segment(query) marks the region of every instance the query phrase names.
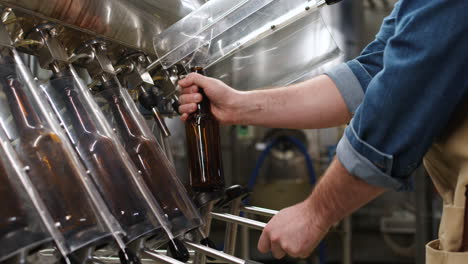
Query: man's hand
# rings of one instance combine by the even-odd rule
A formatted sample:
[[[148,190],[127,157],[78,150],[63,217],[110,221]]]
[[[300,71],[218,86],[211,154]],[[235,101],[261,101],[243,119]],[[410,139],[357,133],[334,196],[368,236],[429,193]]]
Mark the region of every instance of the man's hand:
[[[242,122],[240,119],[239,114],[242,109],[242,92],[237,91],[217,79],[211,78],[195,73],[191,73],[184,79],[179,81],[179,84],[182,89],[182,94],[179,98],[180,104],[179,111],[182,115],[181,119],[185,121],[191,113],[195,112],[197,108],[197,103],[201,102],[203,96],[199,93],[199,89],[202,88],[207,97],[210,99],[211,105],[211,110],[215,117],[223,124],[237,124]]]
[[[243,92],[235,90],[217,79],[207,77],[192,72],[188,77],[178,82],[182,89],[182,94],[179,99],[181,104],[179,111],[182,115],[181,119],[186,120],[190,114],[194,112],[202,98],[198,91],[201,87],[211,102],[212,111],[216,118],[223,124],[231,124],[252,125],[268,127],[302,129],[333,127],[338,125],[345,124],[352,118],[344,100],[335,84],[328,76],[322,75],[301,83],[289,86],[272,89],[263,89]]]
[[[314,215],[314,211],[306,201],[282,210],[274,217],[273,217],[264,230],[261,236],[258,245],[259,252],[266,253],[270,250],[275,258],[280,259],[288,255],[297,258],[305,258],[309,256],[328,232],[329,226],[321,223],[319,219]]]
[[[266,253],[271,250],[275,258],[282,258],[287,254],[293,257],[305,258],[309,256],[325,235],[328,230],[331,226],[381,194],[385,192],[385,189],[371,185],[352,175],[346,170],[338,159],[335,159],[322,177],[310,196],[303,202],[283,210],[273,217],[264,230],[261,236],[258,245],[259,252]]]

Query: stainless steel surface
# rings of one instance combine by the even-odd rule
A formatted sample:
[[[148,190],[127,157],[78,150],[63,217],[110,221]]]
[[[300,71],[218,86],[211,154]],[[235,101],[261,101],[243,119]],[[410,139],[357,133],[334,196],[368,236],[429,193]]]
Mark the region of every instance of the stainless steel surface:
[[[169,137],[171,134],[163,118],[156,107],[153,107],[152,109],[153,115],[158,126],[160,130],[162,135],[165,137]]]
[[[279,211],[270,209],[253,206],[242,206],[241,209],[241,211],[248,213],[270,217],[272,217],[276,215]]]
[[[84,51],[84,54],[80,54],[77,56],[84,56],[85,58],[84,64],[90,75],[92,79],[96,80],[99,79],[108,79],[114,77],[116,73],[111,61],[107,54],[106,42],[99,40],[93,40],[84,44],[82,48],[80,49],[80,53]],[[88,55],[89,53],[89,57],[87,58],[83,55]]]
[[[4,24],[2,23],[0,23],[0,46],[2,46],[12,48],[12,42],[9,34],[6,29]]]
[[[246,264],[245,260],[243,260],[233,256],[211,248],[197,244],[189,242],[185,242],[185,243],[189,249],[190,248],[194,250],[203,254],[231,264]]]
[[[241,226],[241,257],[244,259],[250,259],[250,233],[248,228],[244,226]]]
[[[103,37],[124,45],[128,47],[143,51],[150,54],[154,54],[153,41],[154,36],[198,7],[204,1],[198,0],[100,0],[71,0],[67,1],[59,0],[49,0],[45,1],[33,0],[0,0],[1,4],[19,9],[23,12],[36,15],[54,22],[60,23],[90,34]]]
[[[196,66],[201,66],[206,69],[220,61],[258,42],[308,15],[314,15],[318,7],[312,1],[294,0],[253,0],[247,1],[213,0],[199,9],[170,27],[155,38],[155,50],[162,65],[166,68],[179,62],[187,69]]]
[[[174,164],[174,159],[172,149],[169,143],[169,138],[162,134],[164,133],[159,133],[160,137],[160,141],[159,139],[160,144],[163,149],[165,154],[169,160],[171,164]],[[168,131],[170,131],[169,128]]]
[[[212,219],[211,213],[214,207],[214,202],[210,202],[210,203],[201,209],[201,214],[202,218],[205,223],[205,225],[204,226],[199,228],[199,232],[202,239],[210,236],[211,227]],[[202,264],[206,263],[206,255],[202,254],[201,253],[197,251],[194,258],[194,264]]]
[[[351,216],[347,216],[342,222],[343,228],[343,257],[342,263],[345,264],[352,264],[352,227]]]
[[[225,237],[224,250],[227,254],[234,255],[236,247],[237,241],[238,224],[236,223],[228,223],[226,226]],[[242,198],[237,198],[230,204],[230,208],[229,213],[233,215],[239,215],[240,211],[241,201]]]
[[[35,52],[38,56],[41,67],[47,69],[53,64],[57,64],[64,65],[68,62],[68,56],[65,48],[56,36],[56,28],[51,23],[47,23],[35,27],[31,33],[26,36],[33,40],[38,41],[43,44],[39,46],[39,47]]]
[[[230,223],[234,223],[252,228],[253,229],[261,230],[261,231],[265,228],[266,224],[266,223],[261,222],[254,220],[242,217],[229,214],[216,213],[212,212],[211,215],[214,219],[216,219]]]

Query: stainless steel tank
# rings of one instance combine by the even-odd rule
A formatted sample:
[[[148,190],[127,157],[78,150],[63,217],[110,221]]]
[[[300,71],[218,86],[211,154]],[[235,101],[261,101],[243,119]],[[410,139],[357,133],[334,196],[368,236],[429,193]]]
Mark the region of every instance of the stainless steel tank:
[[[198,7],[205,1],[201,0],[102,0],[98,1],[92,0],[49,0],[45,1],[31,0],[1,0],[0,4],[14,8],[28,14],[34,15],[60,24],[64,24],[77,30],[108,39],[128,47],[143,51],[149,54],[154,54],[153,43],[153,37],[161,32],[166,28]]]

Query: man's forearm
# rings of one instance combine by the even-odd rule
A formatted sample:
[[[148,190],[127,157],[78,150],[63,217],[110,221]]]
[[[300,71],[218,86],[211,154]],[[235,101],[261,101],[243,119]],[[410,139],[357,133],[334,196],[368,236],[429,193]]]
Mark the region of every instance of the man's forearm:
[[[259,252],[266,253],[271,250],[274,257],[280,259],[287,254],[293,257],[306,258],[318,245],[333,224],[362,206],[384,192],[384,189],[370,185],[359,179],[349,174],[339,161],[335,160],[320,181],[313,192],[305,201],[284,209],[271,219],[263,231],[258,244]]]
[[[335,159],[312,193],[305,202],[317,218],[316,220],[326,225],[331,225],[339,221],[343,218],[385,192],[383,188],[371,185],[356,177],[351,175],[343,166],[339,160]]]
[[[320,128],[331,127],[346,124],[351,119],[351,115],[338,89],[332,80],[328,76],[322,75],[310,80],[290,86],[281,88],[246,92],[243,97],[242,108],[239,113],[242,124],[255,125],[270,127],[275,127],[301,129]]]

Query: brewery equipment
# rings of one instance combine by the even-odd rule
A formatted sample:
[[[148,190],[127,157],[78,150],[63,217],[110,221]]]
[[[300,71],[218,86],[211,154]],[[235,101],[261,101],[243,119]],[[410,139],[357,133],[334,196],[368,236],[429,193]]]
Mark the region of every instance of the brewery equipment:
[[[178,263],[191,259],[196,263],[206,263],[206,255],[228,263],[255,263],[234,257],[238,225],[262,231],[266,224],[239,216],[240,212],[272,216],[277,212],[262,208],[242,206],[242,201],[250,192],[238,185],[225,189],[219,149],[219,130],[217,122],[211,114],[207,98],[199,106],[198,121],[187,124],[187,135],[191,140],[191,185],[187,191],[178,178],[169,157],[165,138],[171,134],[164,121],[165,116],[177,115],[177,82],[194,67],[199,73],[205,67],[210,72],[226,76],[226,68],[217,72],[213,66],[242,52],[254,52],[256,43],[267,38],[272,43],[294,38],[286,34],[273,39],[274,33],[295,25],[299,35],[304,22],[316,23],[325,48],[317,52],[317,59],[308,64],[309,70],[337,55],[339,51],[317,12],[318,8],[336,1],[233,0],[213,0],[201,5],[196,1],[130,0],[74,0],[70,1],[0,0],[0,4],[4,9],[0,34],[1,47],[0,66],[1,101],[0,119],[6,142],[11,145],[16,166],[23,169],[19,176],[20,188],[29,189],[26,195],[17,196],[17,187],[1,189],[11,205],[15,205],[18,199],[31,200],[38,215],[32,218],[37,224],[38,242],[54,240],[56,250],[43,250],[36,254],[47,259],[51,253],[60,253],[68,263],[107,262],[136,263],[147,258],[164,263]],[[22,63],[18,52],[37,58],[40,67],[49,71],[51,77],[47,81],[33,80]],[[227,223],[224,253],[217,250],[208,237],[212,219]],[[163,136],[158,143],[141,113],[142,108],[150,110]],[[275,84],[291,80],[299,76],[282,76]],[[13,206],[12,214],[21,216],[21,207]],[[170,258],[156,250],[166,250]],[[200,122],[207,117],[209,122]]]

